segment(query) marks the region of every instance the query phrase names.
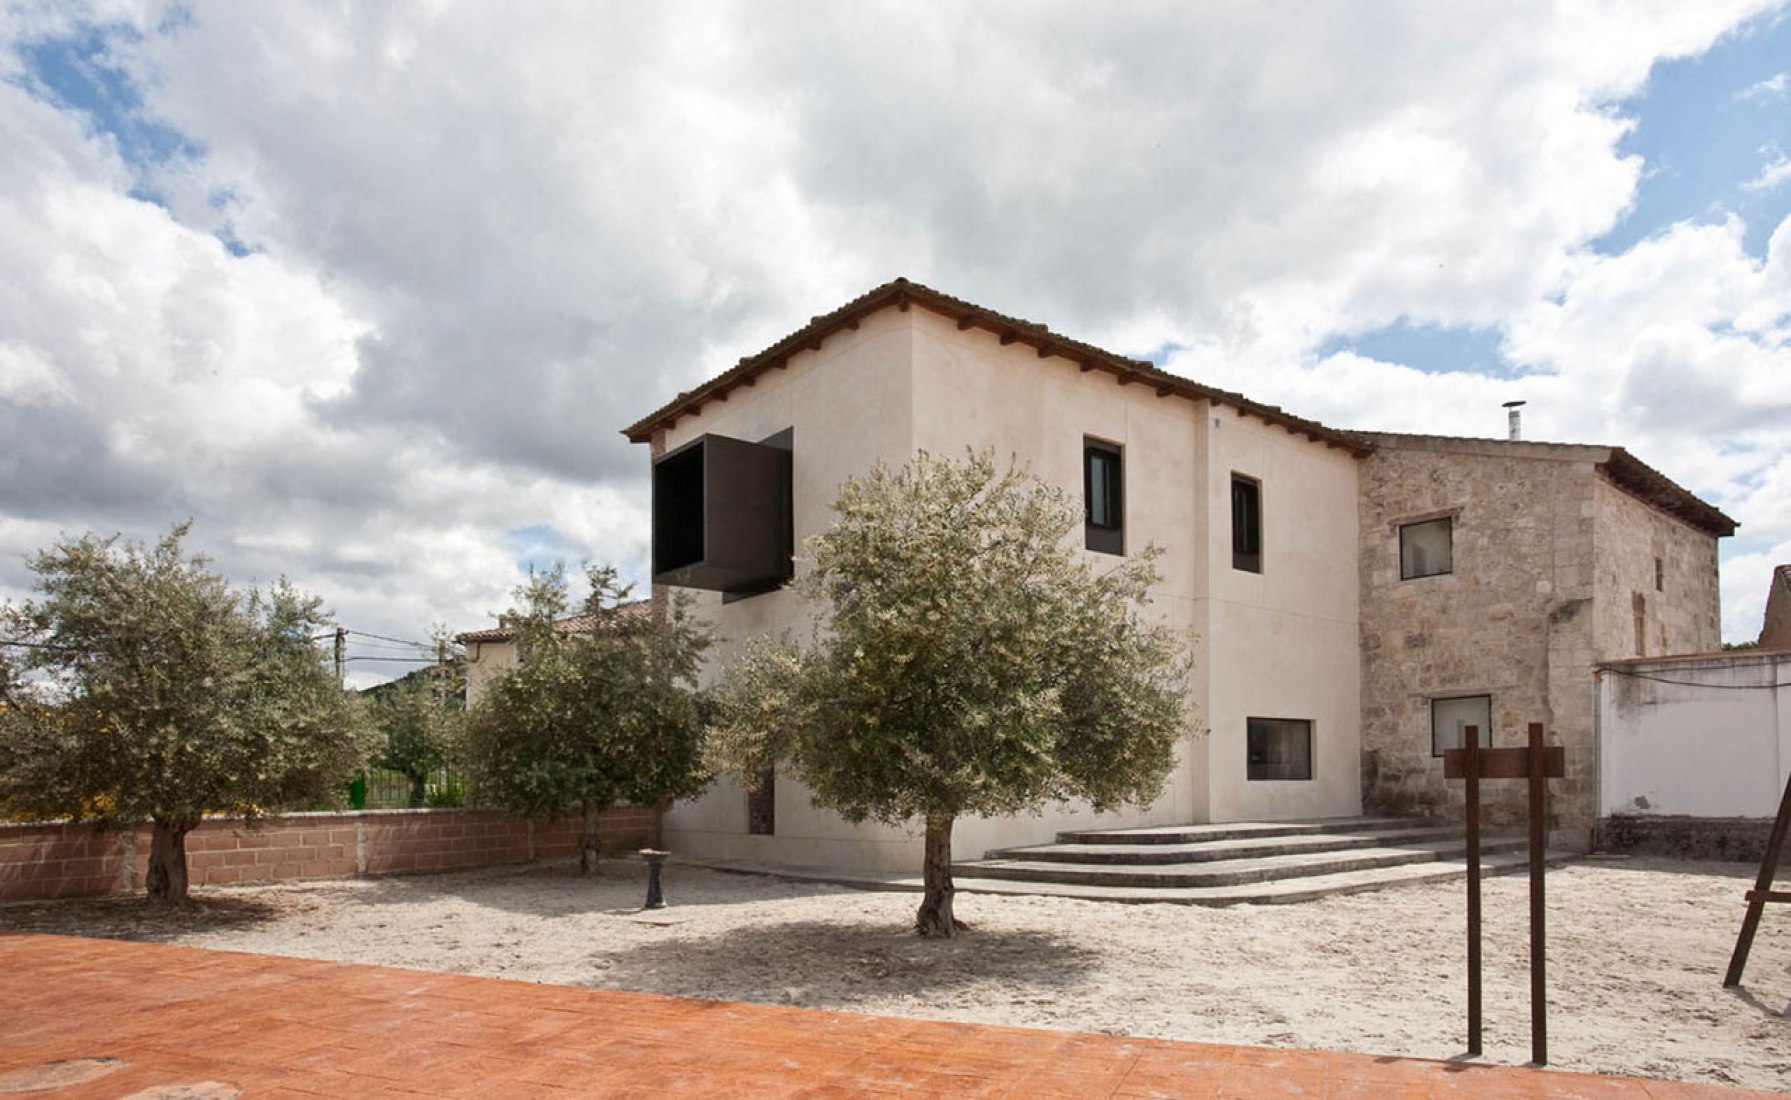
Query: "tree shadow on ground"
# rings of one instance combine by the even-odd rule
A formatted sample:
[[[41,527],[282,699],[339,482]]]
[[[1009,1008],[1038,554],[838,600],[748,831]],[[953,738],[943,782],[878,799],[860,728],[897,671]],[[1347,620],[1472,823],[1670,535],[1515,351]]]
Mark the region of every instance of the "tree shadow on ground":
[[[1006,999],[1019,1003],[1055,1000],[1061,991],[1078,985],[1100,965],[1101,955],[1079,941],[1044,932],[1015,930],[969,930],[953,940],[921,939],[907,925],[894,922],[800,920],[774,923],[761,922],[704,938],[670,940],[597,953],[591,958],[595,976],[577,984],[718,999],[847,1009],[911,997],[933,999],[955,992],[974,993],[981,1004]]]
[[[175,942],[193,934],[249,928],[280,920],[285,907],[268,898],[223,895],[195,891],[184,905],[155,905],[139,894],[53,900],[10,904],[0,908],[0,932],[57,934],[147,942]]]

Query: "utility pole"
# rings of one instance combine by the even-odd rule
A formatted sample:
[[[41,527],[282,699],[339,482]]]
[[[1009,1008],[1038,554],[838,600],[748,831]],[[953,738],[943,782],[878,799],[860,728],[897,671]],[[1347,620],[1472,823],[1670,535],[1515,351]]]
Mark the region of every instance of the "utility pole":
[[[336,627],[334,634],[333,652],[335,672],[340,686],[345,686],[346,637],[347,633],[346,628]]]

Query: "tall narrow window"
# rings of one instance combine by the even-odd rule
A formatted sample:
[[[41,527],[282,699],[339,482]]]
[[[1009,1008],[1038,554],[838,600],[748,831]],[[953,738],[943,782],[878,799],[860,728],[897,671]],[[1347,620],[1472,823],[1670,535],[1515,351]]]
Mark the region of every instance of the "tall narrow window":
[[[775,835],[775,780],[775,765],[768,765],[753,778],[747,790],[748,835]]]
[[[1310,720],[1253,718],[1247,719],[1247,779],[1251,781],[1268,780],[1310,780],[1312,776],[1312,724]]]
[[[1453,573],[1452,536],[1452,518],[1444,517],[1438,519],[1400,525],[1399,530],[1401,574],[1403,580]]]
[[[1122,452],[1118,446],[1092,439],[1084,438],[1085,543],[1088,550],[1119,555],[1124,553],[1123,523],[1124,501]]]
[[[1253,479],[1233,473],[1231,483],[1233,569],[1257,573],[1262,573],[1261,543],[1262,539],[1261,502],[1261,484]]]
[[[1465,748],[1466,743],[1465,730],[1470,727],[1477,729],[1481,747],[1492,747],[1491,700],[1489,694],[1463,697],[1432,699],[1431,706],[1433,756],[1442,756],[1445,750]]]
[[[1654,585],[1656,592],[1664,591],[1664,563],[1662,558],[1656,557],[1654,560]]]

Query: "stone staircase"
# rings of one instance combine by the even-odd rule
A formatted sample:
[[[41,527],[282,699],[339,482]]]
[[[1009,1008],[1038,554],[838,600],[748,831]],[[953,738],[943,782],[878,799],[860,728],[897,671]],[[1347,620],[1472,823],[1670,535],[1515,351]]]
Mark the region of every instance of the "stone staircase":
[[[1465,877],[1465,840],[1460,827],[1398,818],[1362,817],[1305,821],[1237,823],[1059,833],[1055,844],[992,851],[982,860],[955,864],[954,883],[963,892],[1045,894],[1097,900],[1215,905],[1297,902],[1400,884]],[[1521,837],[1482,837],[1482,873],[1495,874],[1527,867],[1527,841]],[[1551,862],[1566,858],[1566,853],[1550,853]]]

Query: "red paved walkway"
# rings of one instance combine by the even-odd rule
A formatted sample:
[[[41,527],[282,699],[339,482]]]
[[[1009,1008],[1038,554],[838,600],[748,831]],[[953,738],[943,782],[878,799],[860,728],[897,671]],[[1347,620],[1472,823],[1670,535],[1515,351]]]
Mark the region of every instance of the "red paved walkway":
[[[1572,1097],[1587,1100],[1711,1100],[1769,1094],[1706,1086],[1335,1053],[1260,1049],[910,1020],[615,992],[168,946],[33,935],[0,935],[0,1095],[60,1075],[104,1074],[39,1096],[111,1098],[168,1096],[329,1097],[729,1097],[1213,1097],[1446,1098]],[[207,1083],[230,1088],[170,1093],[171,1087]]]

